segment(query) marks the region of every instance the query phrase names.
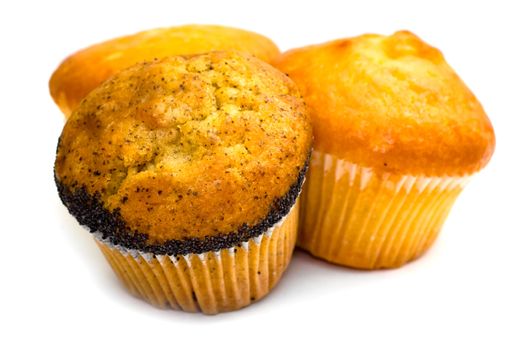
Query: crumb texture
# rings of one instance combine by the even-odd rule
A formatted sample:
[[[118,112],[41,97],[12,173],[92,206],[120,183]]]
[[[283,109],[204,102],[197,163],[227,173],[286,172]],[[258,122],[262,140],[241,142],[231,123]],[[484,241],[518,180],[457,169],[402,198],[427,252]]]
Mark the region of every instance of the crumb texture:
[[[465,175],[481,169],[489,160],[494,150],[495,140],[493,128],[480,103],[448,64],[439,50],[427,44],[410,32],[402,31],[389,36],[375,35],[370,34],[297,49],[286,52],[274,62],[275,66],[288,74],[298,85],[312,113],[316,149],[364,166],[387,172],[429,175]]]
[[[113,39],[86,48],[66,58],[52,75],[49,85],[51,95],[67,117],[87,94],[111,76],[123,69],[138,63],[175,55],[182,55],[197,54],[215,50],[235,50],[252,54],[262,60],[268,62],[274,59],[279,53],[277,46],[269,39],[259,34],[239,29],[221,26],[209,25],[187,25],[183,26],[154,29]]]
[[[73,196],[85,193],[124,223],[128,232],[140,233],[148,245],[162,244],[166,241],[219,236],[257,225],[276,209],[275,205],[296,186],[295,197],[299,191],[298,180],[304,172],[311,144],[311,131],[306,108],[293,82],[285,76],[260,60],[244,54],[228,52],[215,52],[185,57],[172,57],[137,65],[123,71],[94,90],[68,119],[60,138],[55,166],[55,176],[61,192]],[[288,200],[290,208],[295,198]],[[61,196],[67,206],[68,198]]]

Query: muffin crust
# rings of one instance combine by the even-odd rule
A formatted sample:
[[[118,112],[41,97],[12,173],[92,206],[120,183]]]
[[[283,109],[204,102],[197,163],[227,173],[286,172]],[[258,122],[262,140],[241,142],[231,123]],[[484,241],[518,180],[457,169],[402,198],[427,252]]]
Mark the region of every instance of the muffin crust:
[[[54,72],[49,82],[50,94],[67,117],[72,111],[88,93],[108,78],[123,69],[141,62],[174,55],[198,54],[214,50],[235,50],[250,53],[265,61],[269,61],[275,58],[279,53],[277,46],[269,39],[256,33],[238,29],[213,25],[187,25],[183,26],[154,29],[113,39],[86,48],[68,57]]]
[[[275,61],[274,65],[289,75],[298,85],[311,111],[315,140],[315,148],[362,166],[373,168],[377,171],[433,176],[463,176],[477,171],[487,164],[494,150],[495,140],[493,128],[480,103],[447,63],[440,51],[430,46],[410,32],[402,31],[389,36],[374,35],[370,34],[287,51]]]
[[[285,195],[274,200],[266,217],[254,225],[250,226],[246,224],[241,225],[237,230],[232,232],[199,238],[189,236],[181,239],[168,239],[162,242],[153,244],[148,242],[148,235],[129,228],[122,218],[119,207],[111,212],[105,208],[100,198],[100,194],[90,195],[84,186],[73,191],[55,178],[60,198],[72,215],[76,217],[80,224],[88,228],[91,232],[100,234],[100,239],[108,241],[114,245],[159,255],[173,255],[200,254],[206,252],[219,250],[236,246],[264,233],[283,219],[290,211],[300,193],[308,165],[308,160],[302,168],[296,181]]]
[[[184,57],[180,56],[137,65],[123,71],[104,83],[90,94],[68,120],[60,138],[55,166],[55,176],[61,199],[80,223],[109,237],[114,243],[153,252],[200,252],[212,247],[219,249],[233,242],[262,233],[286,214],[298,195],[304,174],[311,145],[311,130],[305,105],[292,81],[272,67],[249,55],[231,52],[213,52],[208,54]]]

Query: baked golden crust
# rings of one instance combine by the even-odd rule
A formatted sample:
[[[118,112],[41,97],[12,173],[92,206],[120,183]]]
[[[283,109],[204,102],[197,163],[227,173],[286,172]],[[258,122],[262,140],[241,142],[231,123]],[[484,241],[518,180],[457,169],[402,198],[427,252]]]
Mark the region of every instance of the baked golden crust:
[[[250,55],[232,52],[212,52],[194,56],[176,56],[136,65],[120,72],[91,92],[65,123],[58,147],[55,168],[56,182],[72,191],[83,188],[92,196],[97,196],[109,212],[118,212],[130,230],[148,235],[148,244],[156,244],[171,240],[199,238],[233,232],[243,225],[254,225],[266,217],[275,199],[283,196],[297,180],[310,151],[312,136],[306,107],[294,83],[279,71]]]
[[[187,25],[175,27],[163,28],[145,31],[132,35],[117,38],[88,47],[68,57],[56,70],[50,80],[49,85],[51,96],[67,117],[71,112],[90,91],[117,72],[136,63],[174,55],[196,54],[216,50],[236,50],[249,53],[263,60],[268,62],[275,58],[279,53],[277,46],[269,39],[261,35],[248,31],[227,27],[211,25]]]
[[[365,35],[292,50],[283,54],[273,64],[289,75],[298,85],[311,111],[316,149],[364,166],[387,172],[431,175],[462,175],[472,173],[485,166],[494,151],[495,139],[493,128],[480,103],[447,63],[439,51],[425,43],[412,33],[403,30],[390,36]]]

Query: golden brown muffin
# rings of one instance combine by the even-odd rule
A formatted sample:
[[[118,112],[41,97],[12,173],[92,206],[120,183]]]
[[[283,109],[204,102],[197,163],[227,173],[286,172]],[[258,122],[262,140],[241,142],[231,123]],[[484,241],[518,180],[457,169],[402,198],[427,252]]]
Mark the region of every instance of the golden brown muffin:
[[[154,304],[161,305],[172,299],[170,306],[192,311],[197,306],[207,314],[236,309],[264,296],[276,282],[288,263],[295,239],[298,218],[294,209],[279,229],[271,230],[291,211],[301,187],[311,145],[311,130],[305,105],[292,81],[269,65],[249,55],[230,52],[213,52],[195,56],[176,56],[136,65],[120,72],[90,93],[67,121],[59,141],[55,166],[55,176],[61,199],[78,221],[97,234],[109,261],[120,261],[121,270],[128,270],[127,275],[133,275],[133,258],[115,255],[133,251],[132,256],[154,254],[140,267],[151,276],[159,263],[174,264],[184,255],[188,264],[204,263],[200,270],[191,270],[189,290],[197,294],[196,306],[173,296],[177,289],[165,287],[153,300],[146,291],[137,293]],[[225,281],[220,269],[210,273],[209,264],[218,264],[217,258],[234,259],[236,251],[252,258],[237,261],[230,280]],[[118,262],[116,272],[132,290],[138,290],[145,279],[135,276],[135,282],[126,282],[126,272],[119,273]],[[215,290],[209,293],[199,283],[204,273],[213,287],[231,288],[230,292]],[[260,249],[263,237],[268,246],[261,256],[253,250]],[[183,278],[173,270],[170,275],[179,285]],[[251,292],[241,297],[234,292],[240,288]],[[251,275],[249,279],[242,279],[245,273]]]
[[[213,25],[187,25],[149,30],[103,42],[84,49],[70,56],[56,69],[49,82],[50,92],[55,102],[67,117],[88,93],[118,71],[137,63],[174,55],[197,54],[217,50],[236,50],[252,54],[261,59],[268,62],[274,59],[279,53],[277,46],[269,39],[259,34],[239,29]]]
[[[487,163],[493,153],[495,141],[493,128],[480,103],[448,64],[439,50],[428,45],[410,32],[402,31],[390,36],[366,35],[288,51],[275,61],[275,65],[289,75],[297,83],[314,114],[312,118],[316,149],[333,154],[341,158],[350,159],[355,163],[382,171],[430,175],[463,175],[478,171]]]
[[[439,50],[427,44],[410,32],[402,31],[389,36],[365,35],[292,50],[283,54],[273,63],[297,83],[311,111],[315,142],[313,159],[308,182],[305,188],[300,245],[315,255],[336,263],[361,268],[395,267],[419,256],[434,240],[453,202],[469,176],[486,165],[494,150],[495,140],[493,128],[480,103],[448,64]]]

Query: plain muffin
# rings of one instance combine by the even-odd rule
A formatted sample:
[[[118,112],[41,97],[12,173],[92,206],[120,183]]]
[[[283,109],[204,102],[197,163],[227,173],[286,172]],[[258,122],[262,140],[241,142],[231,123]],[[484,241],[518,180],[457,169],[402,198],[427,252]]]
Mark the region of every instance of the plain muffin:
[[[402,31],[389,36],[369,34],[291,50],[278,58],[274,64],[297,83],[311,111],[315,140],[312,162],[303,198],[301,230],[299,245],[314,255],[334,263],[366,269],[397,267],[421,255],[434,241],[455,199],[471,175],[486,165],[494,150],[495,140],[493,128],[478,100],[447,63],[439,50],[427,44],[410,32]]]
[[[91,92],[66,122],[58,144],[55,168],[55,177],[60,197],[72,215],[94,234],[100,247],[118,276],[133,293],[156,305],[212,313],[237,309],[265,296],[279,279],[289,262],[296,238],[298,211],[295,202],[300,191],[308,162],[312,137],[307,110],[294,83],[283,74],[253,56],[231,52],[213,52],[194,56],[177,56],[136,65],[122,71]]]
[[[198,54],[216,50],[236,50],[252,54],[261,59],[268,62],[274,59],[279,53],[277,46],[269,39],[263,36],[252,32],[234,28],[214,25],[187,25],[149,30],[130,35],[116,38],[86,48],[70,56],[62,62],[53,74],[50,80],[49,85],[51,95],[66,117],[75,109],[83,98],[92,90],[108,78],[123,69],[140,62],[176,55]]]

